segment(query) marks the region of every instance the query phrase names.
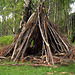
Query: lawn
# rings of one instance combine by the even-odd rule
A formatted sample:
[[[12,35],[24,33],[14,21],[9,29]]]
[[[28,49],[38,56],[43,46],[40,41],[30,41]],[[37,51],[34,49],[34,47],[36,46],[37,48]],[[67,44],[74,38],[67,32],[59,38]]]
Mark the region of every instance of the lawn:
[[[75,75],[75,64],[73,63],[67,66],[60,66],[59,64],[57,68],[51,67],[32,67],[27,65],[23,66],[10,66],[4,65],[6,66],[0,66],[0,75],[64,75],[62,74],[67,75]],[[2,62],[5,63],[11,63],[9,62]],[[12,64],[14,64],[13,62]],[[19,62],[18,64],[20,64]],[[2,64],[2,63],[1,62],[1,64]]]

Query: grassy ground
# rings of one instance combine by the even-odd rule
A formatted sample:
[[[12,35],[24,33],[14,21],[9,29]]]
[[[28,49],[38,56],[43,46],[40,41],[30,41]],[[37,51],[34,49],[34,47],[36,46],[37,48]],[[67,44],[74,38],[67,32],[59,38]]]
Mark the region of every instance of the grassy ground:
[[[49,67],[32,67],[27,65],[25,66],[0,66],[0,75],[75,75],[75,64],[74,63],[67,66],[60,66],[60,64],[57,68]],[[4,63],[5,63],[5,62],[4,61]],[[10,62],[9,61],[9,63],[10,63]]]

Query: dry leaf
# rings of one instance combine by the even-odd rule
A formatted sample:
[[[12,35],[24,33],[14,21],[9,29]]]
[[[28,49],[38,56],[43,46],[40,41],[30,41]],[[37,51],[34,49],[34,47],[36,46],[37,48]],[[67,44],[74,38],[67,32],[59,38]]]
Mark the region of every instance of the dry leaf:
[[[49,72],[46,73],[51,75],[52,74],[53,75],[53,73]]]
[[[58,68],[58,66],[54,65],[53,68]]]
[[[56,73],[56,71],[53,72]]]
[[[69,72],[67,72],[60,72],[60,74],[65,74]]]

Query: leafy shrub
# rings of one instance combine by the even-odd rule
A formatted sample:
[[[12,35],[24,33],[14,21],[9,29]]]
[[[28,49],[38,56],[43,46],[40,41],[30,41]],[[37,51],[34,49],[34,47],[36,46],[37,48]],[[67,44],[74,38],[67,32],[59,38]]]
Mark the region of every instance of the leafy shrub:
[[[9,36],[11,35],[7,36],[4,36],[0,37],[0,45],[7,45],[11,43],[12,43],[13,39],[13,36]]]

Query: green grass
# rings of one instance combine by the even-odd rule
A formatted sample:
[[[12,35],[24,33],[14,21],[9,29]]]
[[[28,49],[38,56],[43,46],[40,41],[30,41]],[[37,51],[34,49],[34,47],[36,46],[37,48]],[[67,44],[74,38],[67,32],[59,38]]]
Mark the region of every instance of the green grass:
[[[13,40],[13,36],[4,36],[0,37],[0,45],[9,45]]]
[[[60,66],[59,64],[58,68],[48,67],[32,67],[27,65],[25,66],[0,66],[0,75],[51,75],[46,73],[52,73],[54,75],[63,75],[63,74],[60,73],[62,72],[66,72],[64,75],[71,75],[75,75],[75,64],[73,64],[75,63],[71,64],[67,66]],[[10,61],[9,63],[11,63]],[[13,64],[13,63],[12,62],[12,64]],[[54,72],[55,72],[55,73],[54,74]],[[72,73],[73,74],[71,74],[71,73]]]
[[[74,45],[75,45],[75,41],[74,43],[71,44]]]

